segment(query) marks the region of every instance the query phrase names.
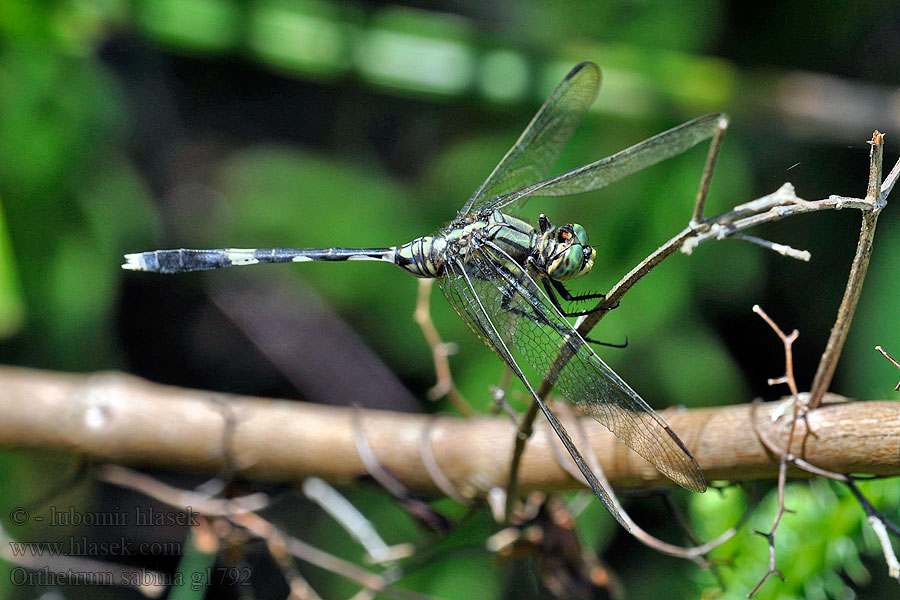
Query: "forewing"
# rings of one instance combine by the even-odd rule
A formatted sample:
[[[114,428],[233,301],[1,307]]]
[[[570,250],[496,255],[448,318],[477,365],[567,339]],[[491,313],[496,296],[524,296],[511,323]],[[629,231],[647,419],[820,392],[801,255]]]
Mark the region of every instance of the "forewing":
[[[508,193],[505,197],[495,200],[495,207],[500,209],[515,210],[530,196],[564,196],[596,190],[653,165],[684,152],[701,142],[712,137],[723,119],[728,119],[725,115],[718,113],[697,118],[661,133],[610,156]]]
[[[617,503],[613,500],[572,441],[566,430],[526,378],[512,354],[506,341],[507,334],[501,333],[502,324],[497,315],[488,312],[484,305],[493,306],[497,303],[495,296],[504,294],[504,282],[490,279],[496,274],[479,261],[462,262],[452,259],[445,264],[446,276],[439,280],[439,285],[453,308],[482,341],[498,355],[523,382],[544,414],[590,486],[607,509],[626,530],[631,531],[630,525],[620,514]],[[480,282],[476,285],[482,290],[477,292],[475,282]]]
[[[515,262],[498,247],[482,246],[466,259],[467,269],[479,275],[471,278],[471,283],[485,311],[490,315],[498,333],[508,347],[540,373],[555,380],[555,388],[583,411],[608,428],[622,441],[667,476],[687,489],[703,492],[707,484],[698,466],[682,442],[663,420],[611,369],[605,364],[553,306],[543,289]],[[566,356],[567,360],[557,360],[560,355]]]
[[[595,63],[585,62],[574,67],[545,102],[516,142],[485,181],[474,193],[460,211],[461,215],[478,212],[488,207],[499,197],[534,183],[545,177],[588,109],[595,100],[600,84],[600,71]]]

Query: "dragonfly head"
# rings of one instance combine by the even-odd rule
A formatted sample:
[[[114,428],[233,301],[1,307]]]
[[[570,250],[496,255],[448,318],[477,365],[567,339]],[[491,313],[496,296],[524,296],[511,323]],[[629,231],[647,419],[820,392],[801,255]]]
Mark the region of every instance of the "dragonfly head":
[[[589,244],[587,233],[580,224],[568,224],[552,230],[545,231],[542,235],[549,238],[543,246],[545,250],[546,268],[547,275],[553,279],[563,281],[583,275],[590,271],[593,265],[595,256],[594,250]]]

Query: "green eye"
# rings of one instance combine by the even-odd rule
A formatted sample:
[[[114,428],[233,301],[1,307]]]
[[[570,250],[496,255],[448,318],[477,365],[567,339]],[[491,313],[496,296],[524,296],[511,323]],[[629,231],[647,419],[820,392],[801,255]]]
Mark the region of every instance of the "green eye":
[[[563,253],[552,272],[551,276],[559,280],[567,280],[580,274],[584,266],[584,253],[581,245],[576,245],[568,248]]]
[[[572,226],[574,234],[579,241],[583,246],[589,245],[588,235],[585,229],[581,225],[577,224],[573,224]]]

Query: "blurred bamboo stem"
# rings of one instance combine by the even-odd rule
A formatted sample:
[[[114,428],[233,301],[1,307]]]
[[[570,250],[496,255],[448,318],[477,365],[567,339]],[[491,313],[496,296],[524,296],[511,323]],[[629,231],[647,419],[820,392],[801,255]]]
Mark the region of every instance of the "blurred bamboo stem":
[[[354,408],[321,406],[291,401],[236,396],[164,386],[119,373],[80,375],[0,366],[0,446],[11,449],[35,449],[74,452],[96,461],[217,473],[227,458],[245,477],[266,480],[295,481],[314,475],[338,484],[366,474],[354,441]],[[467,419],[362,409],[361,416],[374,456],[408,487],[426,492],[439,493],[419,450],[423,435],[428,431],[435,461],[445,476],[467,497],[481,497],[494,486],[505,486],[516,427],[505,417],[480,417]],[[816,435],[805,436],[806,421],[798,422],[793,453],[822,468],[845,473],[900,475],[900,404],[890,401],[844,402],[842,397],[826,396],[826,404],[808,415],[808,425]],[[709,479],[738,481],[776,477],[778,466],[752,430],[750,404],[661,412],[691,450]],[[616,487],[652,487],[671,483],[593,420],[584,419],[585,429],[607,477]],[[539,422],[523,457],[520,481],[521,489],[572,489],[580,486],[557,462],[550,446],[559,442],[545,422]],[[783,408],[781,402],[764,404],[757,411],[758,425],[770,439],[779,441],[789,429],[776,417]]]

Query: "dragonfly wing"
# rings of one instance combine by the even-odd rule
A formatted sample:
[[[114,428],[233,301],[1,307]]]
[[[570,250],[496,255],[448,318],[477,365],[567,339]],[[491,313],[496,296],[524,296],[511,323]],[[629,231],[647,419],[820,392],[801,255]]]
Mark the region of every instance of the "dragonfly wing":
[[[508,326],[501,317],[485,308],[485,299],[489,307],[497,305],[491,298],[502,292],[499,281],[489,282],[487,278],[494,275],[491,271],[485,269],[482,261],[462,262],[450,260],[446,264],[447,276],[438,280],[441,289],[456,312],[477,336],[502,359],[523,382],[537,403],[589,484],[606,508],[626,530],[631,531],[630,525],[622,518],[615,501],[611,498],[572,441],[565,429],[528,381],[512,354],[507,344],[508,334],[500,329]]]
[[[600,71],[595,63],[585,62],[574,67],[545,102],[516,142],[485,181],[474,193],[460,211],[461,215],[475,213],[489,207],[497,198],[540,180],[545,177],[597,95],[601,78]]]
[[[472,272],[471,285],[484,311],[489,314],[497,334],[509,349],[515,352],[538,372],[555,380],[555,388],[580,409],[605,426],[622,441],[672,480],[690,490],[701,491],[706,489],[705,479],[699,467],[683,443],[659,415],[611,369],[600,358],[555,308],[543,290],[525,270],[496,246],[485,245],[470,253],[466,261],[467,269]],[[561,354],[568,358],[563,361],[557,360]]]
[[[496,200],[496,208],[519,207],[529,196],[564,196],[596,190],[653,165],[684,152],[701,142],[712,137],[723,119],[728,119],[724,114],[718,113],[696,118],[652,137],[610,156],[509,193],[504,197]]]

